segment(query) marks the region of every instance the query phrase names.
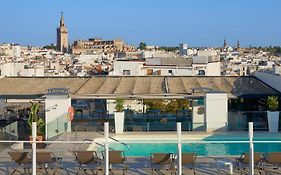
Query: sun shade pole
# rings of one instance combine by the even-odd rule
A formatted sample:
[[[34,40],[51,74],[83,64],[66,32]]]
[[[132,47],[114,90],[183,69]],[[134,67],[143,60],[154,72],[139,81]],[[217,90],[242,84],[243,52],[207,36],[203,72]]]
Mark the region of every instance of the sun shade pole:
[[[178,165],[178,175],[181,175],[182,173],[182,152],[181,137],[181,130],[182,132],[181,128],[181,124],[179,121],[177,124],[177,134],[178,150],[177,160],[178,159],[177,161]]]
[[[108,144],[109,132],[109,124],[110,123],[106,122],[104,124],[104,128],[105,144],[105,175],[109,175],[109,148]]]
[[[254,175],[254,152],[253,137],[253,122],[249,122],[249,147],[250,161],[249,160],[250,166],[249,164],[250,170],[250,175]]]
[[[36,144],[37,128],[37,124],[36,122],[32,122],[32,175],[36,175]]]

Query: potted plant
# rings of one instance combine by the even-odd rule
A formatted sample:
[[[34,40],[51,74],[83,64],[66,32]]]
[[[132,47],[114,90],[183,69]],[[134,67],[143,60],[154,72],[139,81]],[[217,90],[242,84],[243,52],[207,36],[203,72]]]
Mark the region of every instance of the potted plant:
[[[266,101],[267,103],[268,110],[267,112],[268,122],[269,132],[278,132],[279,118],[279,111],[277,111],[279,107],[278,97],[274,96],[269,96]]]
[[[28,124],[30,127],[31,132],[32,130],[32,123],[35,122],[36,122],[37,126],[37,133],[36,140],[39,141],[43,141],[45,132],[45,123],[42,117],[39,116],[39,113],[40,103],[36,103],[30,102],[31,103],[29,116],[28,120]],[[32,140],[32,136],[30,136],[30,140]]]
[[[118,134],[122,134],[124,129],[124,99],[118,98],[115,101],[115,110],[114,114],[115,126],[115,133]]]

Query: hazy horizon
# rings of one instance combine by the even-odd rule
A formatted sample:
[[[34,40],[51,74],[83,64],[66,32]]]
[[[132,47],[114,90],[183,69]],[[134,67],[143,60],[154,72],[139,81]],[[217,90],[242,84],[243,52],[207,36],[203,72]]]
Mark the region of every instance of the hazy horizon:
[[[1,16],[0,43],[17,43],[22,45],[43,46],[56,42],[56,28],[58,27],[61,11],[63,11],[66,25],[68,29],[70,43],[77,39],[86,40],[93,37],[100,37],[104,39],[109,39],[122,38],[125,42],[136,46],[141,42],[145,42],[149,45],[168,46],[178,46],[179,43],[186,43],[191,47],[221,47],[225,38],[230,46],[235,46],[238,39],[242,47],[255,46],[281,46],[281,23],[277,21],[281,15],[280,7],[281,1],[277,0],[246,0],[227,1],[207,0],[177,0],[173,1],[159,0],[152,1],[146,0],[135,2],[127,0],[119,1],[109,0],[96,2],[88,0],[80,1],[75,1],[63,0],[57,1],[53,0],[43,1],[29,0],[25,1],[17,0],[11,0],[2,2]]]

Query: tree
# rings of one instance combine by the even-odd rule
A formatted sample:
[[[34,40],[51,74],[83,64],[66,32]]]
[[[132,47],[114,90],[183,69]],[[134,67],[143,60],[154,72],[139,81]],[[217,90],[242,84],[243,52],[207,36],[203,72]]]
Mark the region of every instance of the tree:
[[[163,50],[164,50],[168,52],[175,52],[180,49],[178,48],[180,47],[176,47],[168,46],[170,47],[163,46],[158,49]]]
[[[149,111],[150,110],[158,110],[162,111],[165,105],[164,106],[163,100],[159,99],[150,99],[148,100],[143,100],[143,104],[147,106],[147,110]]]
[[[163,111],[165,113],[170,113],[175,114],[178,109],[178,104],[177,100],[174,99],[172,100],[167,101],[167,104]]]
[[[190,105],[189,101],[184,99],[175,99],[171,100],[155,99],[148,99],[150,100],[145,100],[144,99],[143,104],[147,106],[147,111],[154,110],[160,110],[160,112],[166,113],[170,113],[174,114],[179,110],[181,110],[188,109],[188,108]]]
[[[56,50],[57,47],[55,45],[51,44],[52,45],[47,45],[43,47],[43,49],[54,50]]]
[[[185,110],[189,108],[190,106],[190,102],[188,100],[182,99],[177,99],[178,107],[179,110]]]
[[[141,50],[145,50],[147,45],[145,44],[147,43],[141,42],[140,41],[139,48]]]

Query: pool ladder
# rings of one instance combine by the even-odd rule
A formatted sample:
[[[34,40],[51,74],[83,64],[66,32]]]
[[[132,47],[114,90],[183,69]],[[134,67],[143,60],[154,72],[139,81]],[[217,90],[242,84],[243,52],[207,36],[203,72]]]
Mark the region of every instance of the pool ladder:
[[[128,149],[123,151],[128,151],[130,148],[131,147],[127,144],[123,142],[121,142],[118,140],[111,137],[108,138],[123,145]],[[104,147],[104,145],[100,143],[96,142],[93,142],[96,144],[100,146]],[[82,140],[85,141],[92,141],[94,140],[87,139]],[[114,149],[110,148],[108,149],[112,150]]]
[[[131,147],[127,144],[123,142],[121,142],[118,140],[111,137],[108,138],[110,139],[125,146],[125,147],[128,149],[124,151],[128,151],[130,148]]]

